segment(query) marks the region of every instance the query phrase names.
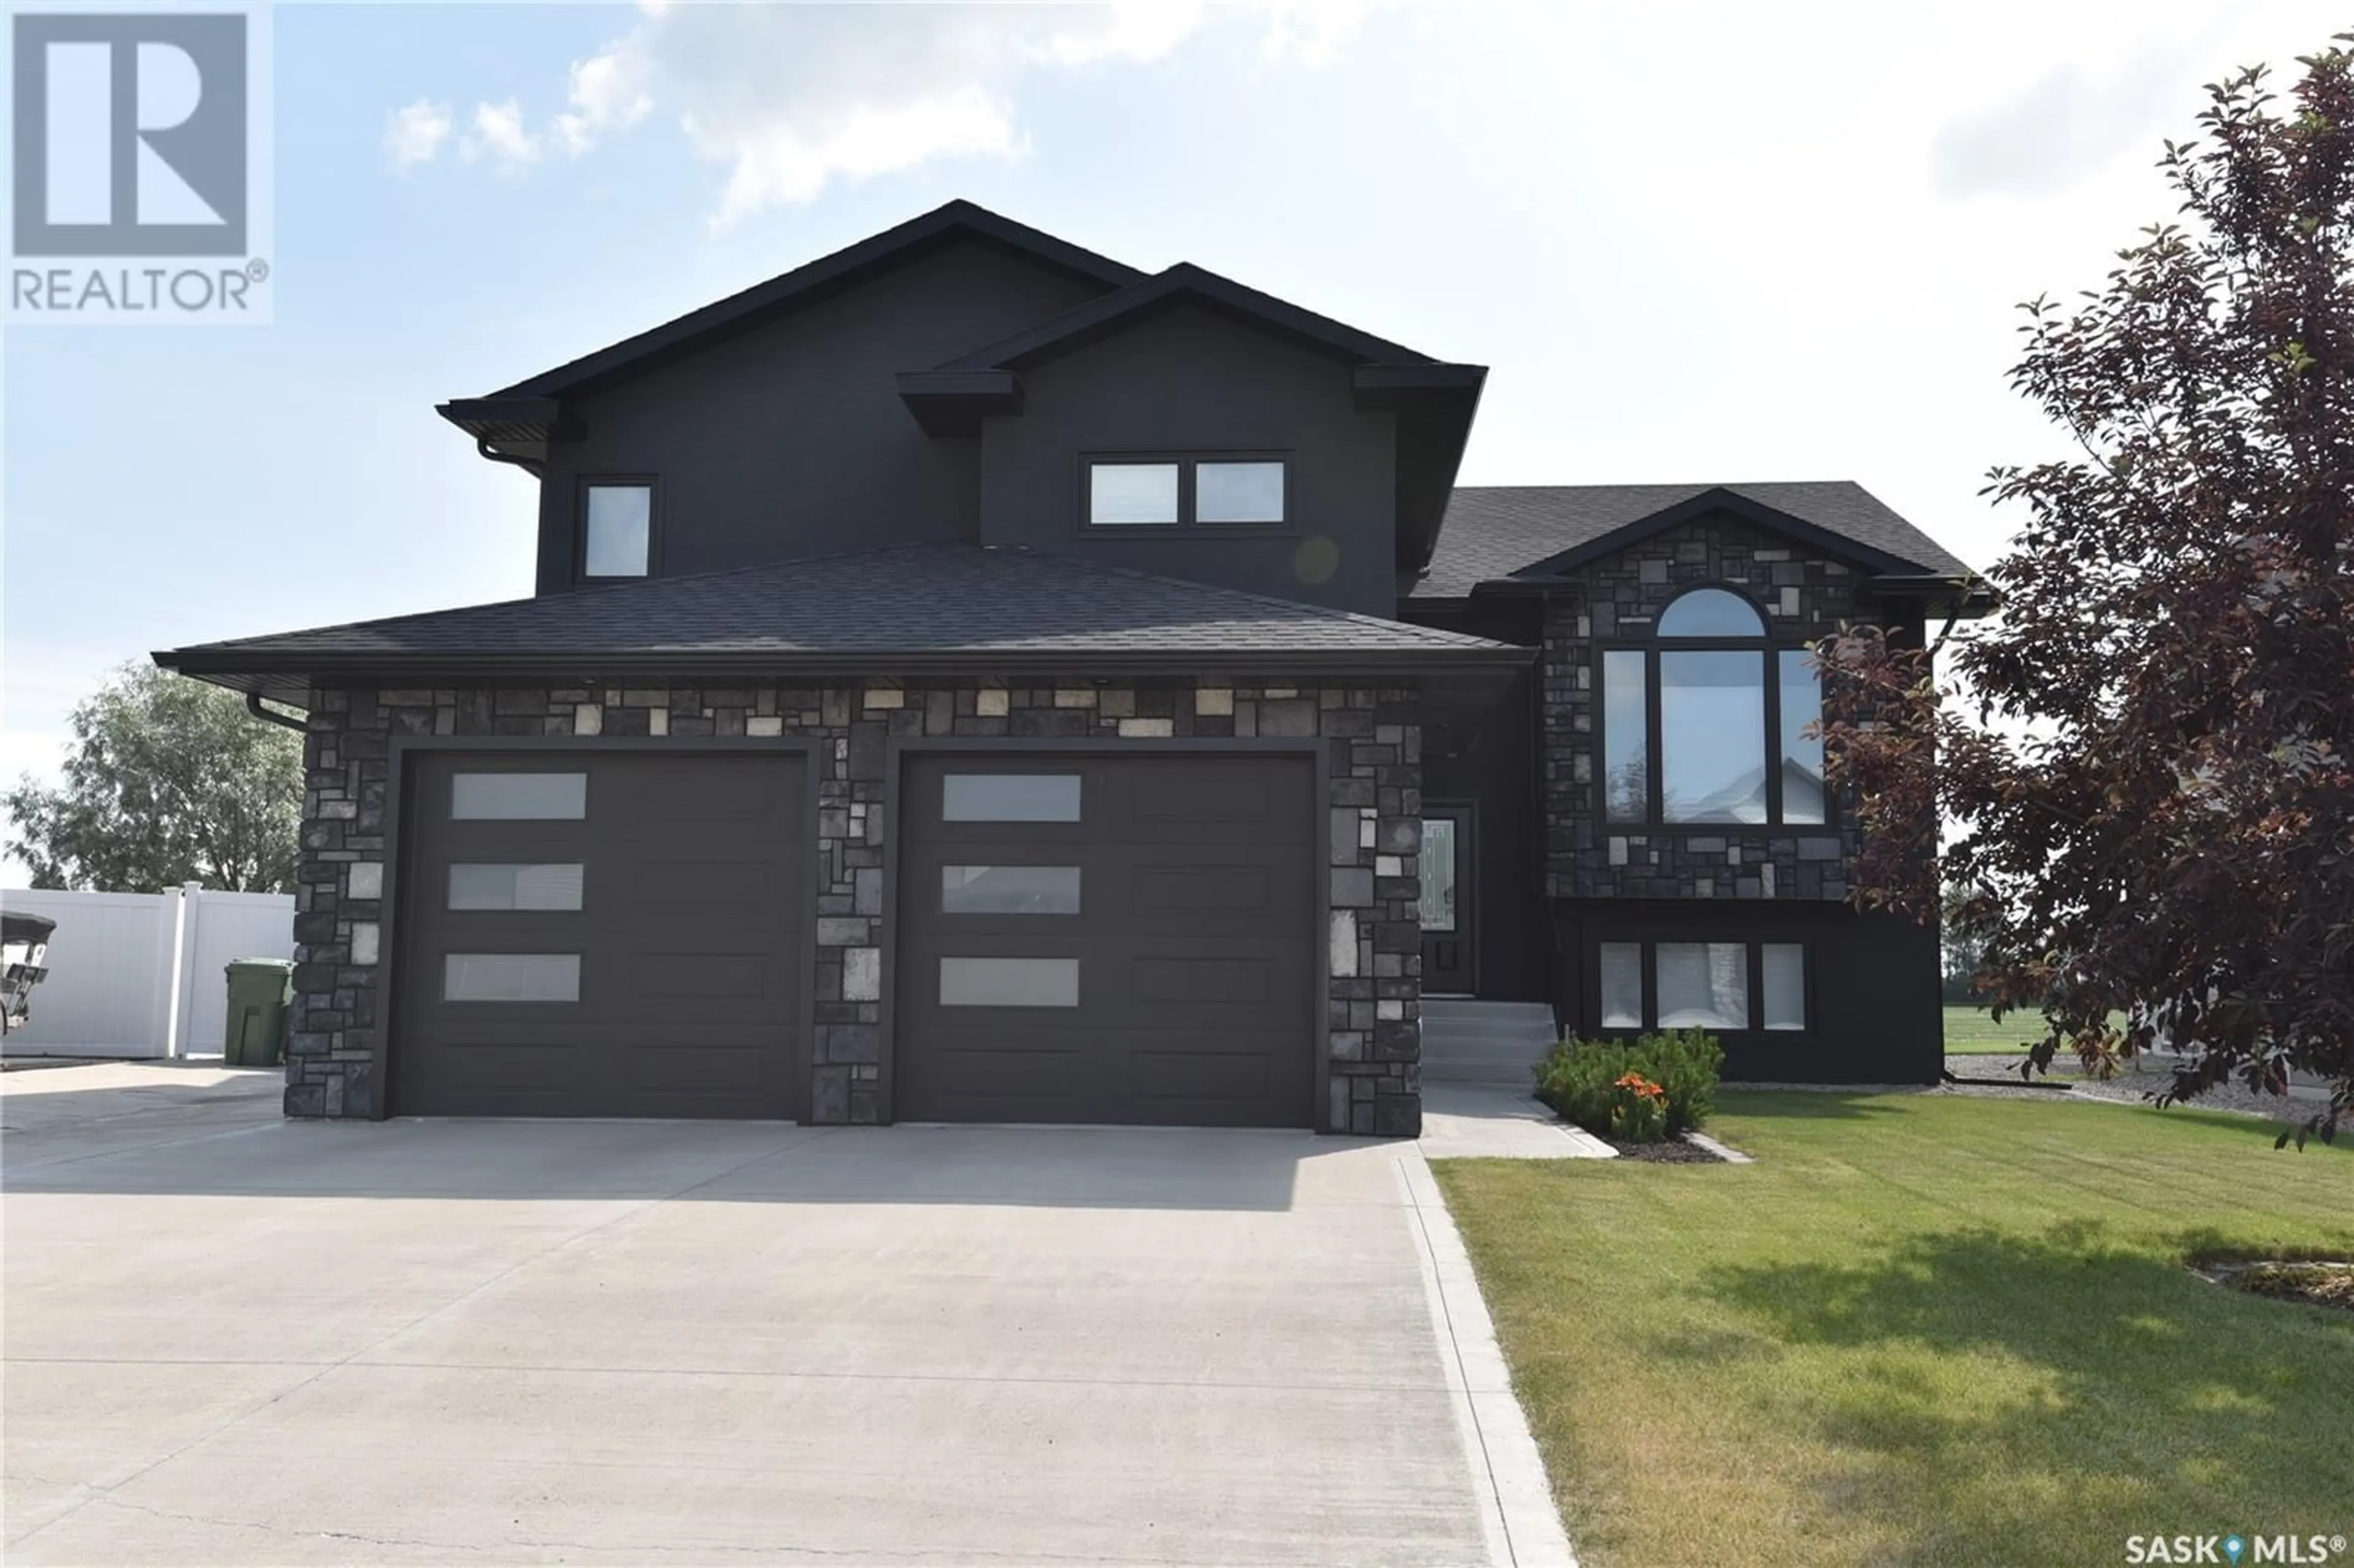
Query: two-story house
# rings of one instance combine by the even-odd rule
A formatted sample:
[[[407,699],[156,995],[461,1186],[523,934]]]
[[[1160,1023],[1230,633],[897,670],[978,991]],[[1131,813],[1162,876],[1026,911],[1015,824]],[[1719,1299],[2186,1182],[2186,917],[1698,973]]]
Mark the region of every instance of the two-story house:
[[[1188,266],[1147,274],[960,202],[612,346],[440,413],[538,486],[535,594],[509,602],[179,649],[159,663],[302,713],[307,755],[289,1115],[529,1114],[1268,1125],[1394,1135],[1417,1129],[1425,994],[1544,1003],[1576,1032],[1705,1022],[1751,1078],[1927,1080],[1938,1064],[1935,934],[1843,906],[1850,835],[1803,729],[1819,699],[1799,644],[1858,615],[1906,625],[1974,604],[1967,568],[1852,484],[1458,490],[1453,483],[1486,377]]]

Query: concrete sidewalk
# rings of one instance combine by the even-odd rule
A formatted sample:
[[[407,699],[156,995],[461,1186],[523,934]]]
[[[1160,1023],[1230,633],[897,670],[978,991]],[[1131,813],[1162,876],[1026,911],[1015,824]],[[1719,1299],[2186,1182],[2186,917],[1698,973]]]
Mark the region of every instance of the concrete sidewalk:
[[[1548,1500],[1515,1544],[1505,1513],[1530,1506],[1525,1467],[1502,1501],[1477,1422],[1506,1450],[1518,1408],[1474,1337],[1471,1378],[1438,1291],[1427,1179],[1413,1146],[1278,1132],[951,1128],[819,1129],[748,1123],[281,1122],[272,1075],[225,1075],[207,1086],[143,1065],[9,1075],[6,1095],[6,1556],[11,1563],[793,1562],[1564,1563]],[[1448,1253],[1458,1317],[1467,1276]]]

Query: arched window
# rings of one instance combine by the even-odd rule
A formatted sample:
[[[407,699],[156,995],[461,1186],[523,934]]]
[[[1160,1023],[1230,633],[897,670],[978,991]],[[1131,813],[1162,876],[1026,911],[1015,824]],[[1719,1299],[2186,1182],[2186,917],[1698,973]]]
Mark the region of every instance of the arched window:
[[[1605,819],[1612,824],[1820,825],[1827,821],[1821,744],[1802,732],[1820,716],[1819,684],[1805,649],[1772,646],[1766,619],[1744,596],[1724,588],[1702,586],[1677,597],[1659,616],[1651,645],[1606,648],[1602,654]]]
[[[1673,600],[1659,617],[1656,634],[1664,638],[1724,637],[1762,640],[1766,634],[1766,622],[1750,601],[1724,588],[1704,588],[1686,592]]]

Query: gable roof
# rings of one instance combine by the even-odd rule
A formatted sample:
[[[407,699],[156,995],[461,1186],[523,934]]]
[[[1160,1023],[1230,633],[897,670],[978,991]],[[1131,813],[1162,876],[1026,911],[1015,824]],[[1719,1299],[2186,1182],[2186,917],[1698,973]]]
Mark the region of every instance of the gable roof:
[[[595,669],[600,673],[751,671],[916,673],[933,669],[1089,673],[1226,667],[1249,671],[1519,664],[1532,651],[1463,634],[1016,549],[935,543],[581,589],[541,597],[158,652],[158,664],[237,689],[304,701],[301,694],[318,676],[378,674],[408,681],[472,682]]]
[[[1857,483],[1836,481],[1725,484],[1459,487],[1453,492],[1430,568],[1410,591],[1416,599],[1464,598],[1481,583],[1552,574],[1624,546],[1653,532],[1705,513],[1724,510],[1884,576],[1975,577],[1969,567]]]
[[[1254,324],[1309,346],[1363,363],[1388,365],[1431,365],[1431,357],[1239,283],[1190,263],[1180,263],[1064,313],[1013,336],[960,356],[938,367],[947,371],[1017,370],[1113,334],[1171,308],[1191,303]]]
[[[717,337],[745,330],[861,281],[885,269],[963,239],[978,241],[1107,290],[1122,289],[1147,276],[1141,271],[959,198],[895,227],[693,312],[499,390],[475,402],[578,396],[697,349]]]

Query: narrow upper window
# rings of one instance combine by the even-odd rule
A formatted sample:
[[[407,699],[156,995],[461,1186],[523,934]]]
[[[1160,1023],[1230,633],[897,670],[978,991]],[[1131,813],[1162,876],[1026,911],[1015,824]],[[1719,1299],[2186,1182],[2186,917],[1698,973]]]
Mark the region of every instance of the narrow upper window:
[[[588,484],[583,497],[581,576],[588,578],[644,577],[650,569],[652,503],[652,486],[645,482],[599,483]]]
[[[1204,455],[1103,458],[1086,461],[1086,525],[1099,528],[1150,527],[1218,530],[1240,527],[1279,527],[1288,523],[1288,461],[1281,457]]]
[[[1198,523],[1217,524],[1279,524],[1285,521],[1285,465],[1280,461],[1204,461],[1195,467],[1196,495],[1195,514]]]
[[[1089,521],[1092,525],[1173,525],[1180,522],[1180,465],[1172,462],[1097,462],[1090,465]]]

